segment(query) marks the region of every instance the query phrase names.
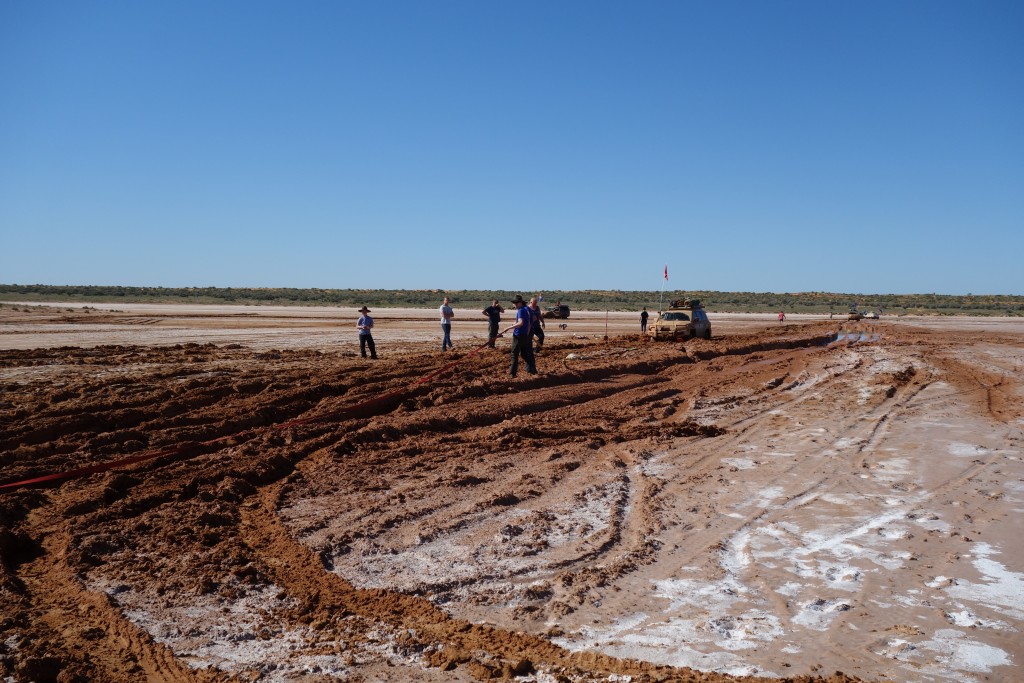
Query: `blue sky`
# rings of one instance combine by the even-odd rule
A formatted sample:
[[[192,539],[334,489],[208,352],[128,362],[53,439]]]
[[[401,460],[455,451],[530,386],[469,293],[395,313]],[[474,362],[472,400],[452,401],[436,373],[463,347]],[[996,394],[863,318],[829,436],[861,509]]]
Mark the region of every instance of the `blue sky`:
[[[666,263],[672,289],[794,292],[1024,294],[1024,2],[681,2],[428,2],[94,1],[6,0],[0,4],[0,283],[176,286],[498,289],[660,289]]]

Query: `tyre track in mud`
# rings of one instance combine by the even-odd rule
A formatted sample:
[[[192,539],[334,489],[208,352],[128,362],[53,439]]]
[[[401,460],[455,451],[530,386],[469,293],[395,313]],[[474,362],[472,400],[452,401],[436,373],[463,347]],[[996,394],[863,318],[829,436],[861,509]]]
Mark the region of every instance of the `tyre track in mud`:
[[[839,429],[844,446],[855,445],[857,451],[842,459],[849,467],[845,479],[856,484],[856,475],[859,469],[868,468],[874,454],[881,451],[890,427],[911,410],[910,406],[930,386],[935,374],[929,371],[921,372],[922,364],[915,362],[894,374],[894,381],[886,393],[886,399],[868,413],[859,415],[857,421],[868,421],[866,425],[846,425]],[[919,492],[909,494],[916,507],[959,488],[965,483],[973,480],[1002,458],[996,453],[983,460],[977,460],[954,477],[931,486],[925,497]],[[787,510],[793,509],[794,501],[793,497],[780,508],[763,512],[747,518],[740,527],[733,532],[732,540],[723,547],[723,556],[735,555],[743,550],[732,547],[737,538],[747,540],[742,531],[760,523],[769,524],[773,518],[778,522],[785,519]],[[831,488],[840,483],[842,478],[837,478],[836,472],[826,472],[809,488],[801,492],[794,500],[801,506],[819,495],[821,487]],[[838,661],[850,647],[847,639],[830,640],[829,648]],[[867,650],[863,655],[873,658],[882,670],[888,667],[888,661],[883,657]],[[732,429],[729,439],[739,441],[750,434]],[[762,594],[773,595],[772,585],[760,581]],[[835,620],[840,626],[850,616],[843,612]],[[782,600],[775,596],[777,609]],[[833,447],[834,440],[823,451]],[[838,625],[833,632],[842,632]],[[914,377],[921,374],[925,377]]]
[[[720,531],[732,540],[721,545],[703,546],[699,545],[683,556],[680,562],[686,565],[710,554],[715,556],[719,547],[724,558],[732,555],[731,564],[746,564],[737,560],[743,549],[735,547],[735,539],[742,537],[744,529],[749,529],[759,522],[770,523],[771,519],[784,519],[787,512],[805,504],[819,495],[821,487],[832,488],[836,475],[841,470],[856,473],[850,462],[874,440],[881,438],[884,429],[927,384],[917,383],[908,389],[904,387],[915,374],[911,365],[896,374],[882,399],[872,411],[875,416],[859,414],[855,419],[845,421],[835,431],[842,435],[834,437],[818,449],[823,454],[834,447],[838,438],[848,443],[841,450],[849,451],[849,445],[857,446],[856,451],[839,460],[834,461],[835,466],[823,473],[815,473],[815,483],[805,490],[789,495],[788,500],[779,508],[762,511]],[[761,424],[755,417],[768,411],[777,412],[783,407],[789,410],[806,399],[807,395],[792,396],[794,382],[786,386],[786,391],[772,390],[781,385],[793,369],[787,368],[786,372],[770,382],[768,389],[725,401],[742,417],[718,420],[720,424],[728,425],[727,432],[716,445],[716,452],[729,451],[728,445],[760,440],[758,434],[766,429],[771,431],[773,427]],[[693,477],[699,477],[701,472],[709,474],[714,465],[716,454],[708,454],[687,461]],[[784,604],[770,585],[755,579],[752,584],[760,586],[762,595],[775,598],[778,613],[785,613]],[[812,387],[814,392],[834,392],[830,385],[840,384],[845,380],[841,375],[833,374],[829,382],[819,382]],[[794,464],[782,473],[790,472],[801,466]],[[750,417],[741,416],[755,410],[757,415]],[[775,369],[780,363],[764,361]],[[861,367],[859,362],[849,366],[855,369]],[[752,429],[741,426],[751,421]],[[795,359],[787,358],[785,363],[791,363]],[[736,373],[742,373],[744,368],[737,368]],[[701,467],[709,462],[712,467]]]
[[[858,457],[883,425],[921,390],[912,388],[904,399],[890,403],[885,399],[871,412],[882,413],[869,421],[861,415],[843,420],[835,430],[837,435],[820,444],[810,458],[817,463],[826,462],[829,468],[817,473],[799,490],[788,494],[784,503],[774,509],[764,509],[737,521],[726,534],[728,540],[717,542],[723,554],[741,554],[741,550],[734,547],[732,540],[757,523],[784,516],[788,511],[804,505],[818,496],[823,489],[836,484],[836,473],[842,469],[854,474],[860,465],[854,465],[851,460]],[[814,397],[807,391],[785,397],[780,389],[773,395],[757,394],[748,401],[737,401],[734,407],[741,413],[729,421],[725,441],[734,445],[767,440],[761,433],[775,430],[772,426],[762,424],[761,416],[768,410],[791,409],[795,406]],[[842,459],[826,459],[821,457],[824,453],[836,450],[836,444],[840,441],[860,444],[854,453]],[[835,393],[835,387],[843,383],[845,371],[831,375],[826,381],[813,386],[813,392]],[[701,557],[705,557],[712,548],[698,548],[684,557],[684,562],[695,562]],[[710,453],[692,462],[698,468],[707,463],[714,464],[719,456],[715,453]],[[788,475],[805,468],[805,463],[795,463],[781,470],[781,474]],[[861,365],[859,360],[848,367],[858,369]],[[764,402],[770,403],[767,408],[759,404]],[[772,593],[764,586],[766,596]],[[744,415],[749,410],[752,414]]]
[[[700,424],[690,419],[689,391],[705,382],[684,375],[717,360],[789,348],[818,346],[820,335],[813,333],[759,346],[754,338],[700,343],[704,357],[679,367],[678,350],[660,347],[573,362],[597,364],[510,384],[492,375],[504,368],[505,356],[477,360],[388,406],[389,412],[260,434],[184,461],[162,461],[66,485],[43,494],[29,490],[0,503],[1,530],[18,535],[20,553],[4,556],[8,591],[28,601],[1,634],[48,643],[60,661],[49,665],[83,680],[221,680],[228,673],[194,669],[125,615],[123,603],[94,587],[101,576],[139,588],[155,566],[163,573],[155,581],[169,601],[183,591],[230,600],[230,590],[274,584],[305,606],[285,613],[285,619],[308,625],[337,608],[417,632],[411,637],[431,667],[471,672],[472,676],[505,675],[528,664],[571,676],[626,674],[645,680],[749,680],[663,667],[590,653],[569,653],[543,637],[455,619],[420,595],[354,588],[324,565],[322,557],[294,538],[277,514],[286,493],[332,464],[347,463],[362,480],[355,489],[372,491],[386,464],[414,474],[447,464],[472,489],[490,484],[469,466],[493,453],[494,446],[540,452],[531,462],[550,458],[550,491],[588,469],[618,471],[621,491],[613,522],[593,551],[551,566],[586,587],[623,576],[657,550],[649,542],[659,531],[661,483],[632,473],[643,464],[645,449],[682,438],[696,442],[729,433],[743,422]],[[265,366],[236,375],[195,379],[186,389],[202,407],[186,414],[116,421],[122,390],[100,378],[68,388],[37,383],[30,392],[17,388],[29,401],[53,395],[62,412],[44,418],[67,428],[21,440],[33,423],[20,404],[7,411],[16,418],[6,440],[4,476],[67,463],[73,441],[95,445],[93,457],[112,457],[143,445],[166,443],[187,435],[196,440],[243,426],[262,426],[301,416],[323,414],[403,384],[439,366],[437,358],[425,353],[398,364],[358,368],[306,353],[282,354],[282,358],[254,359],[246,350],[196,346],[166,351],[128,351],[134,362],[209,364],[245,368],[256,362]],[[132,411],[165,404],[165,383],[178,381],[174,369],[132,378],[150,393],[130,399]],[[170,548],[198,557],[187,576],[169,557],[150,566],[131,558],[134,550]],[[75,392],[92,400],[79,413],[103,408],[111,417],[87,424],[73,422]],[[2,653],[0,674],[38,658],[40,649],[26,648]],[[416,520],[369,507],[363,522],[397,526]],[[79,634],[61,627],[82,604],[87,606]],[[581,347],[551,345],[542,360]],[[752,397],[747,410],[763,410],[755,401],[785,394],[776,387],[773,394]],[[573,569],[602,558],[606,567]],[[103,351],[81,356],[103,360]],[[323,377],[308,387],[311,372]],[[329,620],[319,626],[330,634]]]
[[[572,654],[543,638],[455,619],[423,598],[380,589],[360,590],[333,574],[325,571],[319,557],[293,539],[275,514],[279,504],[277,486],[270,486],[261,493],[259,502],[249,503],[243,513],[242,535],[246,542],[259,551],[276,582],[320,613],[349,612],[411,630],[423,651],[438,646],[428,657],[429,663],[446,671],[465,665],[478,680],[529,673],[539,666],[556,675],[574,677],[613,674],[635,676],[639,680],[684,681],[713,681],[722,679],[697,672],[660,667],[644,662],[625,661],[593,653]],[[487,653],[486,659],[480,656],[481,651]]]
[[[212,672],[196,672],[178,661],[171,650],[155,642],[150,635],[128,620],[107,595],[85,589],[76,574],[66,563],[69,541],[66,533],[57,533],[46,537],[38,558],[25,564],[18,573],[32,602],[31,610],[33,623],[38,624],[45,634],[41,642],[33,642],[30,647],[39,654],[24,658],[20,673],[31,680],[74,680],[107,681],[160,680],[175,683],[209,683],[225,680],[225,676]],[[57,678],[67,667],[58,660],[79,661],[74,674]]]

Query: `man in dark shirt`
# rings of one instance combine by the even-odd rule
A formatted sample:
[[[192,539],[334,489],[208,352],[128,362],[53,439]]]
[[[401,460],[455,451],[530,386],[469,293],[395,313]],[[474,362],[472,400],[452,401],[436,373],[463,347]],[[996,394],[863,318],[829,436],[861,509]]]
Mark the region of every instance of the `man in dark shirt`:
[[[542,313],[540,309],[536,298],[531,298],[528,305],[531,316],[531,336],[536,337],[536,344],[534,348],[534,353],[539,353],[543,345],[545,334],[544,329],[545,325]]]
[[[640,314],[640,318],[641,330],[642,334],[646,333],[647,326],[649,315],[645,306]]]
[[[505,311],[500,305],[498,300],[494,299],[492,305],[482,311],[483,315],[488,317],[489,321],[488,330],[488,346],[495,349],[495,339],[498,335],[498,329],[500,321],[500,314]]]

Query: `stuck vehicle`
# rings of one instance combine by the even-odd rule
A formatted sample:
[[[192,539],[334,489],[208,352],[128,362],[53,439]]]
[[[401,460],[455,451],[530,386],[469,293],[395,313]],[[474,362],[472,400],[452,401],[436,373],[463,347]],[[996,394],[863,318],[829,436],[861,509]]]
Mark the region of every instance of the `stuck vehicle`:
[[[712,334],[710,321],[699,300],[675,300],[670,302],[668,310],[661,312],[650,327],[648,333],[655,341],[681,341],[694,338],[710,339]]]
[[[569,306],[559,303],[558,305],[549,308],[543,312],[542,317],[546,319],[567,319],[570,315],[570,310]]]

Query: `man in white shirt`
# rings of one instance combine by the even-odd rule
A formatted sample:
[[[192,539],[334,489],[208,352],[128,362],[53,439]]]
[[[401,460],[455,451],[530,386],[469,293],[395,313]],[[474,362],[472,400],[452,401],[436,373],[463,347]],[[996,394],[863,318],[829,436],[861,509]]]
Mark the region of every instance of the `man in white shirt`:
[[[442,353],[450,348],[455,349],[450,337],[451,329],[451,320],[454,316],[454,312],[449,303],[449,298],[445,297],[442,305],[440,306],[439,311],[441,318],[441,325],[443,334],[442,349]]]

